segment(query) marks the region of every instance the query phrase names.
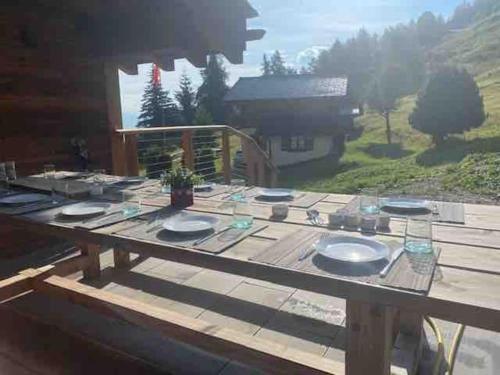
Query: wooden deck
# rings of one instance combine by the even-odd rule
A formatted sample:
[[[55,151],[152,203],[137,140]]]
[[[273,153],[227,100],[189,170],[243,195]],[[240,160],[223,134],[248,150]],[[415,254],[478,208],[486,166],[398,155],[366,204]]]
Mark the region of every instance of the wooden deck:
[[[112,251],[107,250],[100,254],[101,278],[86,282],[102,290],[179,313],[183,316],[218,326],[222,326],[252,337],[264,339],[323,358],[343,361],[345,342],[345,301],[339,298],[247,277],[159,258],[134,259],[130,270],[115,269]],[[442,304],[429,305],[429,311],[443,318],[463,319],[486,328],[499,330],[498,318],[484,320],[483,315],[495,318],[500,306],[500,298],[497,292],[500,281],[500,259],[497,252],[500,248],[500,207],[473,205],[466,205],[466,225],[434,224],[435,238],[442,250],[436,279],[428,296]],[[495,374],[500,368],[495,359],[499,357],[498,333],[468,327],[460,350],[455,374]],[[306,225],[304,209],[291,209],[288,218],[283,222],[269,222],[266,229],[244,240],[223,253],[223,258],[246,261],[264,248],[302,226]],[[343,206],[352,197],[339,195],[330,195],[314,206],[324,215]],[[198,200],[192,210],[228,214],[230,210],[217,199]],[[377,236],[401,238],[404,228],[403,220],[393,219],[390,233]],[[235,364],[223,360],[221,366],[205,367],[207,373],[229,373]],[[270,206],[255,205],[256,217],[265,222],[270,217]],[[440,322],[445,338],[449,342],[456,324]],[[463,304],[464,310],[446,311],[444,302]],[[432,359],[431,351],[426,351],[422,373],[428,373],[428,364]],[[467,306],[480,308],[482,313],[471,317]],[[429,330],[427,336],[431,349],[435,344]],[[35,302],[16,308],[35,308]],[[76,279],[83,275],[76,273],[70,277]],[[116,345],[125,345],[118,339]],[[173,363],[163,364],[176,367]],[[137,347],[128,350],[141,350]],[[106,228],[100,232],[111,230]]]

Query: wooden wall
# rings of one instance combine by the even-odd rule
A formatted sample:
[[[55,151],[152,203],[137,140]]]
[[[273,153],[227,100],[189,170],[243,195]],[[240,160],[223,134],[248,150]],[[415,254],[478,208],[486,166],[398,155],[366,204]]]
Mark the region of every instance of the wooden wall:
[[[100,65],[69,67],[63,65],[57,66],[53,63],[40,63],[20,58],[13,61],[4,61],[0,55],[0,161],[14,160],[21,175],[40,171],[44,163],[54,163],[58,169],[75,169],[77,165],[71,142],[72,137],[79,137],[87,141],[90,154],[91,168],[110,168],[110,148],[105,91],[104,68]]]

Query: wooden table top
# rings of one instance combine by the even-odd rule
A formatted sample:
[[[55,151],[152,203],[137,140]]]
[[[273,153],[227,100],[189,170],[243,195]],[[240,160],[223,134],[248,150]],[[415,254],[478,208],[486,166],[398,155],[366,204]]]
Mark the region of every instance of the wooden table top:
[[[127,221],[92,231],[59,227],[30,222],[19,216],[0,215],[1,219],[36,231],[49,232],[69,239],[127,247],[132,251],[140,247],[149,255],[161,254],[172,260],[245,275],[349,299],[393,305],[440,318],[496,331],[500,331],[500,238],[500,206],[465,204],[465,225],[438,223],[433,224],[433,241],[440,246],[441,252],[435,278],[427,297],[399,290],[288,270],[249,261],[239,255],[246,247],[267,246],[305,226],[313,230],[326,230],[308,223],[305,208],[290,208],[288,217],[282,221],[271,220],[271,205],[252,202],[256,221],[267,223],[266,228],[219,255],[208,254],[189,249],[161,246],[122,237],[116,233],[132,224]],[[188,210],[230,216],[232,208],[221,199],[228,195],[224,193],[210,198],[195,198],[195,204]],[[311,207],[319,211],[326,223],[328,213],[341,208],[352,199],[351,195],[329,194]],[[405,224],[403,219],[392,218],[389,233],[377,233],[376,239],[403,239]],[[143,199],[144,205],[166,205],[170,201],[167,194],[160,199]],[[343,232],[352,235],[362,235],[355,232]],[[151,195],[150,190],[145,195]]]

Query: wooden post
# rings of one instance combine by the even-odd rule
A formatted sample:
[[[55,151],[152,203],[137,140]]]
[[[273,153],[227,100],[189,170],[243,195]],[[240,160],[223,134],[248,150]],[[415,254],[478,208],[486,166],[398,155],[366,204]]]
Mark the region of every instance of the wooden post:
[[[346,370],[346,375],[390,375],[391,359],[393,340],[392,324],[394,315],[393,308],[376,304],[370,304],[351,300],[347,300],[346,312],[347,316],[347,343],[345,360]]]
[[[222,130],[222,157],[223,171],[224,181],[228,186],[231,182],[231,165],[230,144],[229,133],[227,129]]]
[[[99,278],[101,273],[100,262],[100,255],[101,249],[100,245],[90,244],[80,244],[79,247],[81,251],[82,255],[88,256],[89,262],[87,266],[83,271],[84,278],[88,279],[92,279]]]
[[[113,249],[114,260],[114,264],[115,268],[122,269],[126,269],[130,268],[130,253],[127,251],[121,250],[117,248]]]
[[[137,139],[137,135],[126,135],[125,138],[126,162],[126,170],[128,176],[135,176],[139,175],[139,163],[138,158]]]
[[[113,64],[106,64],[104,68],[104,78],[106,95],[108,126],[109,135],[111,143],[112,171],[113,174],[123,176],[127,173],[125,144],[122,136],[115,131],[122,128],[122,124],[120,94],[118,70],[117,66]]]
[[[191,169],[189,170],[194,170],[195,164],[194,151],[192,135],[192,131],[190,130],[184,130],[182,133],[182,146],[184,153],[183,157],[184,159],[184,165],[185,167]]]

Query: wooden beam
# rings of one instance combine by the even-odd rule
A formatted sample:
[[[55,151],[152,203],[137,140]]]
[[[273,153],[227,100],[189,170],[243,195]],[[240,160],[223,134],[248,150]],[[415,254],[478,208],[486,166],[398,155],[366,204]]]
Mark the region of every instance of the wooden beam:
[[[138,75],[138,65],[134,63],[130,64],[121,64],[119,65],[119,69],[128,75]]]
[[[24,293],[32,289],[31,284],[31,280],[30,276],[20,274],[10,278],[0,281],[0,304],[14,297]]]
[[[137,135],[129,135],[125,137],[125,156],[126,172],[127,176],[135,176],[139,175],[139,163],[138,156],[137,139]]]
[[[166,133],[177,132],[181,132],[187,130],[193,131],[198,130],[218,130],[231,129],[225,125],[216,125],[182,126],[176,126],[169,126],[146,128],[142,128],[120,129],[116,129],[116,133],[126,135],[136,135],[141,134],[156,133],[160,133],[164,132]]]
[[[347,300],[346,307],[346,316],[347,342],[345,358],[346,370],[346,375],[390,375],[391,367],[391,356],[393,344],[393,337],[392,324],[394,316],[394,312],[392,308],[377,304],[370,304],[351,300]]]
[[[104,68],[105,83],[108,125],[108,129],[111,141],[112,165],[112,174],[124,176],[127,170],[126,165],[126,154],[124,140],[123,136],[115,132],[122,127],[121,102],[120,96],[119,85],[118,68],[112,64],[106,64]]]
[[[114,248],[113,250],[114,262],[114,266],[119,269],[126,269],[130,268],[131,264],[130,259],[130,253],[127,251],[121,250],[118,248]]]
[[[193,143],[193,132],[190,130],[184,130],[182,133],[182,148],[184,152],[183,157],[185,167],[190,169],[190,170],[194,171],[195,165],[195,159]]]
[[[42,280],[35,280],[35,290],[68,300],[72,302],[86,307],[113,318],[122,320],[146,329],[151,329],[179,341],[187,343],[229,359],[236,360],[257,367],[266,372],[278,374],[323,374],[328,373],[343,374],[343,364],[286,347],[282,345],[224,328],[157,307],[101,290],[70,280],[55,276]]]
[[[222,131],[222,160],[223,172],[224,182],[229,185],[231,182],[231,161],[229,131],[226,129]]]
[[[79,247],[81,250],[82,255],[87,256],[88,260],[87,267],[83,269],[83,273],[84,277],[88,279],[92,279],[99,278],[101,274],[100,262],[100,258],[101,246],[93,244],[80,244]]]

